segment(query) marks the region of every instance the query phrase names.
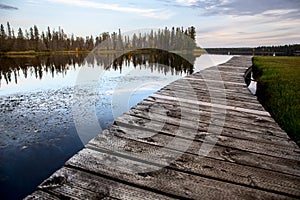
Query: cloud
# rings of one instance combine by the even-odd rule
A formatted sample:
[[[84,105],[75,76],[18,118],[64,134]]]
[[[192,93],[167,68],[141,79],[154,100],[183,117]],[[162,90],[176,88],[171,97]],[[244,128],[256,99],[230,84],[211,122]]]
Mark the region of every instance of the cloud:
[[[174,15],[171,11],[167,10],[157,9],[152,9],[142,8],[130,7],[122,6],[118,4],[111,4],[94,2],[89,0],[49,0],[50,2],[66,4],[68,5],[80,7],[89,8],[103,9],[108,10],[120,12],[134,13],[143,16],[156,19],[168,19]]]
[[[298,34],[300,30],[299,25],[300,20],[290,20],[285,18],[279,17],[274,20],[274,17],[266,17],[265,15],[271,14],[268,11],[263,13],[252,16],[247,15],[241,16],[225,16],[207,25],[203,25],[202,28],[197,31],[197,36],[198,42],[201,47],[235,47],[256,46],[273,45],[292,44],[299,43],[299,38]],[[272,12],[272,16],[276,14],[280,14],[283,12],[280,10]]]
[[[199,45],[203,47],[215,47],[252,46],[267,45],[288,44],[299,43],[299,38],[298,34],[300,31],[299,25],[300,21],[300,0],[176,0],[169,4],[178,7],[190,8],[198,13],[198,17],[203,19],[198,22],[199,28],[197,28],[197,40]],[[166,2],[169,0],[160,0]]]
[[[191,6],[198,2],[198,0],[176,0],[177,3],[182,4],[187,6]]]
[[[238,16],[243,15],[254,15],[261,14],[267,12],[271,15],[273,10],[293,10],[293,12],[286,13],[282,12],[281,14],[287,16],[291,18],[298,18],[300,15],[300,0],[176,0],[176,4],[173,3],[174,6],[179,5],[194,8],[201,9],[203,15],[209,16],[216,15],[234,15]],[[161,0],[166,2],[169,0]]]
[[[18,8],[16,7],[11,6],[0,3],[0,9],[11,10],[18,10]]]
[[[165,3],[165,6],[169,7],[171,6],[179,8],[191,8],[197,11],[199,15],[204,17],[223,16],[253,16],[257,15],[262,14],[267,17],[282,17],[286,19],[300,19],[300,0],[174,0],[158,0]]]

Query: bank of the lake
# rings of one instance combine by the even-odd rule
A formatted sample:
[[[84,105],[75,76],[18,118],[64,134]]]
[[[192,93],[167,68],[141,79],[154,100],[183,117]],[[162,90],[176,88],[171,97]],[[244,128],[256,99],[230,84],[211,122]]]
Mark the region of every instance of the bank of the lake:
[[[254,64],[253,69],[254,77],[258,82],[257,95],[259,100],[265,108],[265,109],[269,111],[273,117],[277,122],[289,135],[300,146],[300,57],[270,57],[254,57]]]
[[[85,50],[75,51],[38,51],[30,50],[28,51],[16,51],[0,52],[0,56],[18,57],[19,56],[33,56],[48,55],[67,54],[88,54],[92,52],[92,51]],[[121,51],[111,50],[98,50],[94,53],[103,54],[122,54],[120,55],[131,52],[133,53],[149,53],[156,51],[159,49],[149,49],[149,52],[145,49],[140,49],[138,50],[125,50]],[[199,56],[203,54],[206,54],[206,51],[203,49],[198,48],[191,51],[184,50],[182,51],[170,51],[171,53],[182,54],[192,54],[195,56]]]
[[[38,51],[31,50],[27,51],[16,51],[0,52],[0,55],[3,56],[34,56],[45,55],[62,54],[87,54],[91,52],[89,51]]]

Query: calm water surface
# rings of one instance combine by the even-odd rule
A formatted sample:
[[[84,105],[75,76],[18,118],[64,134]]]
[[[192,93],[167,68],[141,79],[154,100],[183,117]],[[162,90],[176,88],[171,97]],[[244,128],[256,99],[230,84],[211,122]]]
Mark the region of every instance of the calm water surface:
[[[89,61],[85,60],[86,55],[55,55],[51,56],[12,58],[0,57],[0,170],[0,199],[20,199],[31,193],[41,182],[62,166],[67,159],[83,148],[83,144],[78,135],[72,117],[72,100],[75,86],[78,80],[78,76],[83,74],[81,69],[86,68],[91,70],[102,69],[98,82],[92,82],[94,88],[96,84],[96,92],[87,94],[83,89],[82,96],[90,95],[96,99],[95,108],[98,121],[102,129],[107,128],[113,121],[117,117],[128,110],[142,100],[167,84],[189,74],[226,61],[231,58],[227,56],[218,56],[206,55],[196,58],[192,56],[188,57],[195,62],[191,63],[173,54],[161,54],[160,56],[148,54],[131,55],[129,54],[116,59],[113,55],[104,55]],[[95,136],[100,133],[96,129],[90,137]]]

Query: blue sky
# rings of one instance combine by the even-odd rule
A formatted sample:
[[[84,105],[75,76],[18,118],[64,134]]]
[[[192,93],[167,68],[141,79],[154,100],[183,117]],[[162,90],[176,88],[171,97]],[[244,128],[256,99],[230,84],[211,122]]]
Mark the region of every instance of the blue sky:
[[[86,36],[91,35],[95,36],[106,31],[112,32],[117,31],[120,27],[123,32],[146,28],[162,28],[166,27],[179,26],[187,27],[192,25],[196,27],[197,33],[197,42],[200,47],[248,47],[266,45],[294,44],[300,42],[300,0],[25,0],[21,1],[15,0],[0,0],[0,23],[5,24],[8,20],[16,32],[19,27],[26,29],[36,24],[39,29],[45,31],[48,26],[57,30],[59,26],[63,28],[66,33],[73,33],[78,36]]]

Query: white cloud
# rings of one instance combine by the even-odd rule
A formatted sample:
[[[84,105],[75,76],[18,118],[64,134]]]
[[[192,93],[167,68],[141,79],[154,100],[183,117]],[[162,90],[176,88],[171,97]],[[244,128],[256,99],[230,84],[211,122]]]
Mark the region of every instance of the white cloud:
[[[176,0],[177,3],[184,5],[189,6],[193,5],[199,1],[197,0]]]
[[[277,9],[273,10],[268,10],[262,13],[264,15],[271,15],[275,16],[282,15],[286,15],[290,13],[296,12],[299,10],[295,9]]]
[[[158,19],[168,19],[174,15],[171,11],[167,10],[155,9],[148,9],[142,8],[128,7],[122,6],[118,4],[111,4],[94,2],[89,0],[48,0],[49,2],[60,3],[79,7],[90,8],[102,9],[120,12],[124,12],[140,14],[142,16]]]
[[[200,0],[190,6],[201,6],[205,8],[205,13],[208,15],[234,15],[238,16],[245,15],[254,15],[261,14],[270,10],[279,10],[281,11],[294,9],[293,10],[297,12],[279,12],[284,15],[291,13],[294,18],[298,18],[300,16],[296,13],[300,10],[300,0],[253,0],[249,1],[235,0],[214,0],[204,1]]]

